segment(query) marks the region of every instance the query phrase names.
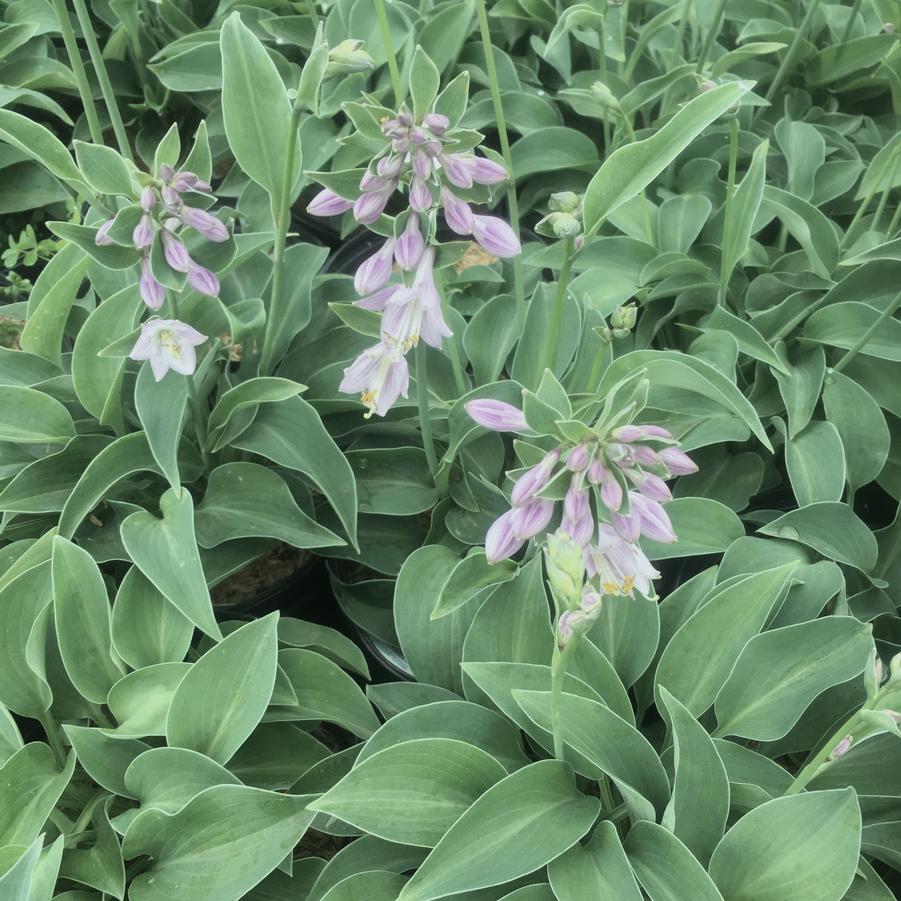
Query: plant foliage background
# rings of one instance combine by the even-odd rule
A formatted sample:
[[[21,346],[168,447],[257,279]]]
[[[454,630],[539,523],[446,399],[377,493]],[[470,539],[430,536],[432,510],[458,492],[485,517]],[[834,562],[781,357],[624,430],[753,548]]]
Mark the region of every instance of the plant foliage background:
[[[898,0],[591,0],[337,0],[230,4],[195,0],[1,0],[0,38],[0,570],[0,898],[21,901],[311,900],[714,901],[874,901],[896,897],[901,866],[901,518],[901,322],[901,60]],[[295,579],[291,610],[233,603],[234,576],[318,557],[329,580]]]

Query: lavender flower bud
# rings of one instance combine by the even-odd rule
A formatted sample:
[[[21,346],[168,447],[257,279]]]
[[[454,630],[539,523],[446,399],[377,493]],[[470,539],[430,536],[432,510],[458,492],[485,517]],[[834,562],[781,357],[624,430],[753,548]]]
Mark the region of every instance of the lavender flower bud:
[[[440,155],[443,146],[440,141],[429,141],[424,147],[425,152],[434,159]]]
[[[659,452],[659,456],[660,460],[672,476],[688,475],[698,471],[698,467],[690,457],[678,448],[671,447],[665,448]]]
[[[601,485],[611,480],[612,476],[611,474],[600,460],[594,458],[588,466],[587,474],[589,482],[594,485]]]
[[[500,164],[488,159],[484,157],[475,157],[471,168],[472,178],[475,183],[486,185],[491,185],[500,183],[506,181],[508,177],[508,173],[505,167]]]
[[[325,189],[316,194],[307,207],[307,211],[313,215],[325,217],[330,216],[340,215],[353,208],[354,203],[339,196],[330,190]]]
[[[424,241],[420,229],[418,213],[411,213],[401,235],[396,242],[394,250],[395,258],[400,267],[405,270],[409,270],[415,268],[422,256],[424,249]]]
[[[380,192],[386,189],[389,184],[391,179],[368,170],[362,176],[359,184],[360,190],[365,193]]]
[[[581,443],[570,450],[565,461],[566,468],[573,472],[580,472],[586,469],[589,465],[591,459],[591,455],[586,444]]]
[[[528,431],[528,426],[521,410],[508,403],[491,399],[476,399],[466,402],[465,407],[467,413],[477,424],[489,430],[498,432],[515,431]]]
[[[421,179],[426,180],[432,175],[433,167],[433,159],[424,151],[420,150],[415,153],[413,166],[415,175]]]
[[[381,192],[371,192],[363,193],[356,201],[353,207],[353,213],[356,220],[361,224],[368,225],[374,223],[382,214],[387,204],[390,193],[383,191]]]
[[[167,230],[163,229],[162,234],[164,256],[169,266],[173,269],[179,272],[188,272],[191,263],[191,260],[186,248],[180,239]]]
[[[435,113],[431,113],[424,116],[423,124],[432,132],[437,135],[442,135],[450,125],[448,117],[442,114]]]
[[[853,735],[845,735],[837,744],[829,754],[828,756],[828,760],[835,760],[845,755],[851,748],[853,741]]]
[[[633,454],[635,462],[642,466],[655,466],[660,465],[661,461],[658,453],[646,445],[637,444],[633,446]]]
[[[150,217],[145,212],[141,217],[132,234],[133,245],[138,249],[144,249],[151,245],[153,238],[153,232]]]
[[[441,200],[444,210],[445,219],[450,229],[458,235],[467,235],[472,233],[474,225],[474,215],[469,205],[446,188],[441,189]]]
[[[472,158],[463,156],[459,154],[442,154],[439,158],[448,180],[452,184],[457,187],[467,189],[473,186],[473,165]]]
[[[391,155],[381,158],[377,163],[376,168],[378,175],[388,179],[396,178],[399,174],[403,166],[403,157]]]
[[[391,276],[394,247],[394,239],[387,239],[380,248],[360,265],[355,273],[354,282],[355,291],[362,296],[375,292],[386,284]]]
[[[580,607],[583,612],[590,617],[595,617],[600,613],[600,609],[602,602],[602,597],[598,591],[590,584],[586,584],[583,588],[581,598]]]
[[[164,183],[170,184],[174,178],[175,172],[172,166],[168,164],[162,164],[159,170],[159,176]]]
[[[586,616],[581,610],[566,610],[559,617],[557,626],[558,640],[558,644],[561,649],[571,640],[577,631],[582,631],[586,622]]]
[[[211,271],[191,261],[188,270],[187,280],[192,289],[206,296],[215,297],[219,295],[220,285],[218,279]]]
[[[600,498],[605,507],[612,512],[617,512],[621,508],[623,499],[623,490],[618,480],[611,476],[608,480],[601,485],[600,494]]]
[[[114,223],[114,218],[110,218],[101,224],[96,233],[94,238],[96,246],[109,246],[114,243],[108,234],[110,229]]]
[[[672,434],[666,429],[657,425],[648,424],[641,426],[645,437],[651,437],[660,438],[668,440],[674,440]]]
[[[664,503],[672,499],[671,491],[662,479],[654,474],[641,472],[634,470],[627,470],[627,476],[644,496],[660,503]]]
[[[640,525],[640,533],[655,541],[662,543],[674,543],[677,539],[671,521],[660,503],[635,492],[629,492],[630,513],[637,513]]]
[[[527,502],[547,485],[560,458],[560,449],[553,449],[540,462],[526,471],[516,482],[512,490],[511,501],[514,506],[520,506]]]
[[[172,186],[165,184],[162,188],[162,197],[164,206],[168,211],[177,212],[181,209],[182,205],[180,194]]]
[[[521,247],[519,240],[508,223],[496,217],[473,215],[473,234],[477,242],[489,253],[501,258],[513,257],[520,253]]]
[[[615,442],[628,443],[639,441],[646,436],[645,427],[634,425],[626,425],[615,429],[610,434],[610,436]]]
[[[145,212],[149,212],[156,206],[157,200],[157,194],[155,190],[152,186],[148,186],[143,189],[140,200],[141,207]]]
[[[491,565],[508,558],[517,552],[526,541],[515,537],[511,520],[515,511],[510,510],[498,517],[488,530],[485,540],[485,551],[487,560]]]
[[[405,127],[410,127],[413,123],[413,117],[409,110],[402,108],[396,117],[399,124]]]
[[[409,194],[409,204],[410,208],[417,212],[426,212],[432,207],[432,194],[424,180],[417,176],[412,179]]]
[[[210,241],[219,243],[227,241],[229,237],[228,229],[219,219],[207,212],[198,208],[184,206],[179,217],[184,224],[193,228]]]
[[[642,533],[640,512],[631,503],[634,494],[630,494],[630,509],[627,514],[621,514],[617,512],[611,512],[611,521],[616,532],[624,541],[631,542],[636,542]]]
[[[518,539],[528,539],[538,534],[546,529],[553,515],[554,501],[538,498],[534,498],[525,505],[514,509],[510,520],[514,535]]]
[[[139,281],[139,290],[142,298],[146,305],[152,310],[159,310],[165,299],[165,289],[152,275],[149,258],[146,256],[141,257],[141,275]]]

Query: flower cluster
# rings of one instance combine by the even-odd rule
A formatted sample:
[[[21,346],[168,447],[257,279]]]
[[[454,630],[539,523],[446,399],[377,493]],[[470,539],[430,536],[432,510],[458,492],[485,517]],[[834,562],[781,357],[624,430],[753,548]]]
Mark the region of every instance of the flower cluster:
[[[579,567],[583,567],[590,583],[583,589],[580,578],[566,593],[572,598],[572,614],[590,615],[600,607],[600,593],[589,585],[595,581],[602,594],[654,597],[653,580],[659,575],[637,543],[641,535],[661,543],[675,542],[676,536],[663,504],[672,497],[665,480],[697,471],[696,465],[681,451],[671,433],[656,425],[635,425],[617,426],[605,436],[551,449],[539,462],[522,472],[513,484],[510,509],[495,520],[487,532],[485,544],[487,559],[494,563],[514,555],[528,540],[547,531],[556,513],[560,516],[558,535],[579,548]],[[472,400],[465,405],[468,413],[479,425],[494,431],[529,431],[524,416],[515,406],[494,400]],[[553,484],[553,496],[563,495],[561,510],[555,500],[541,494]],[[571,626],[579,617],[572,615],[563,624]]]
[[[435,238],[437,211],[442,210],[449,228],[458,235],[472,235],[484,250],[497,257],[512,257],[520,252],[520,242],[509,225],[497,217],[476,214],[455,190],[502,183],[509,175],[502,165],[472,152],[456,149],[457,139],[447,117],[433,111],[417,121],[405,107],[395,115],[385,117],[380,124],[385,144],[366,169],[359,183],[359,197],[353,202],[326,188],[311,201],[307,211],[320,216],[338,215],[350,210],[361,225],[373,225],[383,214],[390,199],[398,191],[406,193],[405,208],[394,220],[394,233],[358,269],[353,280],[360,307],[381,313],[380,342],[362,353],[346,370],[339,389],[346,393],[359,393],[369,412],[384,416],[400,396],[407,397],[409,377],[405,354],[421,340],[438,349],[452,333],[445,320],[435,279]],[[401,275],[400,282],[390,282],[396,269]]]
[[[143,190],[139,198],[140,211],[139,218],[130,235],[131,245],[141,252],[139,287],[142,299],[151,310],[159,310],[165,301],[166,289],[154,275],[151,260],[151,248],[158,234],[166,264],[178,273],[184,273],[191,288],[205,296],[218,297],[220,286],[215,274],[192,259],[180,235],[181,228],[191,228],[209,241],[220,243],[229,240],[229,231],[221,221],[206,210],[187,204],[183,195],[187,192],[209,194],[211,186],[194,173],[187,171],[176,172],[170,165],[162,165],[158,174]],[[103,222],[95,236],[95,242],[100,246],[113,244],[114,227],[118,219],[114,218]]]

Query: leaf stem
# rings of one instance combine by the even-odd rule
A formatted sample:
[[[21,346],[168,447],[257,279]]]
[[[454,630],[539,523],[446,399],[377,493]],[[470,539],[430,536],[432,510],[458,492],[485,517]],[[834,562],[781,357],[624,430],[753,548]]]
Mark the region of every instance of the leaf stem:
[[[823,766],[829,762],[828,758],[836,746],[846,734],[848,734],[857,722],[859,711],[857,711],[840,726],[838,730],[829,737],[820,750],[799,772],[784,794],[786,796],[800,793],[815,777]]]
[[[275,214],[276,231],[273,248],[273,267],[268,315],[266,319],[260,370],[262,375],[270,375],[275,366],[275,343],[279,330],[284,327],[285,312],[283,308],[285,300],[284,276],[287,234],[290,223],[291,203],[294,185],[294,163],[297,152],[299,123],[302,112],[301,107],[296,102],[292,108],[280,196]]]
[[[67,54],[76,82],[92,141],[98,145],[103,145],[104,141],[102,129],[85,68],[78,47],[76,38],[66,6],[65,0],[53,0],[54,9]]]
[[[60,769],[64,768],[66,760],[66,755],[60,731],[50,715],[48,711],[44,711],[41,715],[37,717],[44,731],[57,763]]]
[[[399,109],[404,99],[405,94],[402,84],[385,4],[385,0],[375,0],[375,6],[382,39],[386,53],[388,66],[395,98],[395,107]]]
[[[722,22],[727,2],[727,0],[718,0],[711,25],[705,37],[698,59],[696,66],[697,73],[702,74],[714,42],[719,32]]]
[[[553,370],[554,363],[565,313],[567,293],[572,264],[574,245],[574,238],[570,237],[564,240],[563,248],[564,258],[546,334],[542,354],[542,370],[546,368]]]
[[[515,234],[520,238],[520,222],[515,174],[496,67],[485,0],[475,0],[486,66],[502,155],[510,176],[507,191],[507,201],[510,224]],[[525,293],[524,276],[521,255],[513,257],[514,293],[518,308],[522,309],[525,305]]]
[[[765,95],[766,101],[771,101],[783,83],[793,62],[798,49],[819,6],[821,0],[811,0],[803,19],[795,31],[791,42]]]
[[[110,80],[96,36],[91,18],[84,0],[72,0],[82,32],[101,90],[120,153],[129,161],[133,161],[133,155],[118,107],[114,90]]]
[[[883,311],[852,347],[848,350],[833,368],[836,371],[841,372],[857,355],[879,329],[897,310],[901,304],[901,292],[895,298]]]
[[[562,700],[563,686],[568,662],[581,636],[574,633],[562,649],[555,643],[551,666],[551,724],[552,728],[554,757],[559,760],[564,760],[564,744],[562,730]]]
[[[723,223],[723,237],[721,253],[721,262],[718,292],[718,306],[725,306],[729,279],[732,273],[727,271],[729,255],[726,251],[731,235],[731,207],[734,199],[736,175],[738,148],[738,125],[737,114],[730,119],[730,133],[728,171]]]
[[[414,351],[416,371],[417,405],[423,444],[430,472],[434,480],[438,471],[438,462],[433,438],[429,407],[428,386],[427,351],[425,343],[421,339],[417,344]]]

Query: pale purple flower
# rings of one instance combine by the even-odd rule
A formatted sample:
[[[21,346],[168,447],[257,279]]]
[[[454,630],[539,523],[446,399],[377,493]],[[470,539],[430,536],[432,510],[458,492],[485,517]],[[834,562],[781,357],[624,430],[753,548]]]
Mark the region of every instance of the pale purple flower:
[[[166,229],[161,231],[164,254],[164,256],[169,266],[176,271],[181,272],[188,272],[192,261],[185,246],[181,240]]]
[[[639,519],[641,534],[652,540],[662,543],[672,543],[676,541],[677,537],[674,531],[669,517],[660,503],[635,492],[629,492],[630,511],[635,512]]]
[[[609,478],[601,484],[600,491],[600,498],[605,507],[612,512],[618,512],[622,505],[623,497],[623,490],[618,480],[611,473]]]
[[[157,200],[157,194],[155,190],[152,186],[148,186],[143,189],[140,200],[140,205],[145,212],[150,212],[156,206]]]
[[[567,469],[573,472],[579,472],[584,470],[588,467],[591,457],[588,447],[585,443],[581,443],[570,450],[566,458],[565,464]]]
[[[554,501],[540,498],[534,498],[523,506],[513,508],[513,514],[510,520],[514,536],[518,539],[528,539],[544,531],[550,522],[554,511]]]
[[[373,172],[370,170],[366,170],[361,178],[359,185],[361,191],[365,193],[380,193],[392,186],[392,179]]]
[[[473,220],[473,234],[476,241],[488,252],[498,257],[505,258],[516,256],[521,250],[521,244],[509,224],[499,218],[490,216],[474,215]]]
[[[837,744],[828,755],[828,760],[835,760],[845,755],[851,748],[853,741],[853,735],[845,735]]]
[[[135,361],[149,360],[154,377],[157,382],[161,380],[169,369],[184,375],[192,375],[196,366],[196,354],[195,347],[204,343],[208,338],[181,321],[152,318],[141,325],[141,333],[129,357]]]
[[[202,192],[208,192],[212,189],[208,183],[200,179],[198,175],[189,171],[184,171],[175,175],[171,182],[173,187],[180,192],[191,190]]]
[[[355,305],[363,309],[379,312],[384,312],[387,304],[390,300],[397,292],[407,290],[401,285],[387,285],[370,295],[362,298],[354,302]]]
[[[142,299],[149,308],[153,310],[158,310],[164,302],[166,293],[165,289],[154,277],[152,273],[149,259],[146,255],[141,258],[141,275],[139,281],[139,289]]]
[[[387,283],[391,275],[395,241],[391,239],[387,239],[380,248],[360,265],[355,273],[354,282],[355,290],[361,295],[367,295],[380,289]]]
[[[442,154],[439,158],[448,180],[452,184],[457,187],[467,189],[473,186],[473,157],[456,154]]]
[[[408,397],[409,373],[406,361],[400,348],[382,342],[362,352],[352,364],[344,370],[344,377],[338,389],[344,393],[361,393],[361,402],[369,408],[365,418],[371,417],[373,413],[384,416],[400,396]]]
[[[660,455],[657,452],[648,446],[643,444],[633,444],[632,447],[634,461],[642,466],[652,467],[661,465]]]
[[[698,466],[693,462],[689,456],[679,449],[674,447],[669,447],[659,451],[659,457],[661,462],[672,476],[677,476],[688,475],[698,471]]]
[[[420,150],[415,153],[413,164],[413,169],[416,176],[424,180],[428,179],[433,174],[433,159],[425,150]]]
[[[626,469],[626,475],[644,496],[660,503],[664,503],[672,499],[672,493],[664,481],[657,475],[632,469]]]
[[[489,430],[498,432],[515,431],[528,431],[528,426],[521,410],[506,402],[490,399],[476,399],[466,402],[465,407],[467,413],[477,424]]]
[[[94,238],[96,246],[109,246],[114,243],[108,234],[110,229],[115,222],[115,218],[110,218],[101,224],[96,233]]]
[[[525,503],[547,486],[560,459],[560,449],[554,449],[545,455],[541,461],[529,469],[518,478],[512,489],[511,500],[514,506],[519,506]]]
[[[152,244],[153,236],[153,232],[150,217],[145,213],[140,218],[138,223],[133,230],[132,238],[135,248],[140,249],[144,249],[148,247]]]
[[[595,615],[600,612],[600,608],[602,603],[602,597],[598,591],[590,584],[586,584],[582,590],[580,605],[581,610],[588,616]]]
[[[411,209],[417,212],[426,212],[432,207],[432,194],[425,181],[415,175],[411,182],[409,194],[409,204]]]
[[[180,211],[180,219],[184,224],[193,228],[209,240],[218,243],[227,241],[229,237],[228,229],[219,219],[204,210],[197,208],[186,206]]]
[[[379,175],[387,179],[392,179],[398,176],[403,166],[403,157],[398,155],[390,155],[379,160],[376,166],[376,170]]]
[[[441,200],[444,211],[445,219],[450,229],[458,235],[468,235],[472,233],[474,226],[474,215],[468,203],[459,198],[452,192],[446,188],[442,188],[441,195]]]
[[[580,610],[567,610],[562,613],[558,619],[557,627],[558,643],[561,647],[571,640],[576,630],[584,626],[586,619],[586,614]]]
[[[493,185],[506,181],[508,177],[508,173],[505,167],[493,161],[483,157],[475,157],[472,166],[472,177],[474,182],[485,185]]]
[[[674,440],[672,434],[666,429],[660,426],[651,424],[646,424],[639,427],[643,430],[644,436],[645,437],[661,438],[667,440]]]
[[[577,544],[583,547],[589,544],[595,532],[596,524],[591,511],[588,492],[578,487],[573,481],[568,489],[564,499],[564,509],[561,527]]]
[[[434,247],[428,247],[423,252],[416,270],[413,285],[421,310],[420,335],[430,347],[440,348],[443,342],[443,338],[452,336],[452,332],[447,324],[442,311],[441,298],[434,280],[434,264],[436,252]]]
[[[638,441],[647,436],[644,427],[636,425],[626,425],[615,429],[609,434],[615,442],[630,443]]]
[[[168,210],[174,213],[178,213],[181,209],[183,205],[179,192],[175,190],[170,184],[164,184],[161,190],[164,207]]]
[[[374,223],[383,213],[393,188],[391,190],[383,189],[379,191],[365,192],[354,202],[353,211],[355,219],[360,223],[366,225]]]
[[[515,536],[512,519],[515,511],[511,510],[498,517],[489,528],[485,540],[485,551],[487,560],[491,565],[508,558],[517,552],[525,543],[525,539],[519,539]]]
[[[353,208],[354,203],[341,197],[329,189],[324,189],[316,194],[307,207],[307,211],[313,215],[326,217],[340,215]]]
[[[441,135],[446,131],[450,123],[448,117],[442,114],[436,113],[429,113],[423,118],[423,123],[434,135]]]
[[[220,288],[219,280],[214,273],[190,260],[187,275],[187,280],[192,289],[203,295],[213,297],[218,296]]]
[[[411,213],[403,230],[394,247],[394,256],[401,269],[408,270],[415,268],[421,259],[424,249],[424,241],[421,233],[418,214]]]
[[[383,340],[399,346],[404,353],[410,348],[418,344],[421,330],[422,308],[417,292],[412,288],[402,287],[388,298],[382,317],[381,328]]]
[[[601,588],[606,595],[632,595],[636,588],[644,597],[654,597],[653,580],[660,575],[650,562],[642,550],[635,544],[625,540],[608,524],[602,524],[598,530],[598,545],[590,549],[586,556],[589,574],[593,577],[598,576]]]
[[[617,512],[611,512],[611,519],[613,527],[617,533],[623,540],[631,542],[637,541],[642,533],[642,526],[640,513],[631,502],[636,493],[630,492],[630,508],[628,512],[624,514]]]

